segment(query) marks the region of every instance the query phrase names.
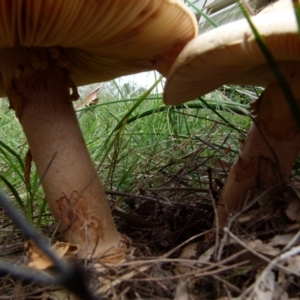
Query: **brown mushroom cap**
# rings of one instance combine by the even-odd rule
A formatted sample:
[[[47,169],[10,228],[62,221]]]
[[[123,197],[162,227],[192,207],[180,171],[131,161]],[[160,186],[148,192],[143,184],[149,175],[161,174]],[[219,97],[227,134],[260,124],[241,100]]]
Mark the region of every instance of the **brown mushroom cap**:
[[[126,1],[120,0],[116,1],[106,0],[99,1],[95,0],[74,0],[70,1],[60,0],[51,1],[47,0],[31,0],[26,1],[10,0],[0,2],[0,49],[14,47],[61,47],[65,56],[70,61],[71,77],[77,86],[108,80],[117,77],[138,72],[152,70],[156,68],[165,73],[169,65],[168,60],[173,60],[186,42],[197,36],[197,25],[194,17],[185,5],[178,1],[170,0],[138,0]],[[0,80],[0,94],[5,95],[3,84]]]
[[[199,36],[195,39],[189,42],[177,58],[170,71],[165,88],[164,97],[165,104],[179,104],[194,99],[207,93],[225,84],[250,85],[265,86],[273,78],[273,74],[266,62],[265,58],[260,49],[257,43],[247,20],[243,19],[220,27]],[[268,8],[265,12],[252,17],[252,20],[273,56],[280,66],[283,72],[289,69],[289,66],[300,62],[300,40],[298,34],[298,29],[291,1],[280,1],[273,6],[279,5],[285,9],[276,9]]]

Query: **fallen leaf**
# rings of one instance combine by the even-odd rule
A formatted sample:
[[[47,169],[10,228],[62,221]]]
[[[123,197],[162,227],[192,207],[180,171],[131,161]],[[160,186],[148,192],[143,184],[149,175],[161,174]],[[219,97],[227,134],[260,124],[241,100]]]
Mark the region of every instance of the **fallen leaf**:
[[[198,267],[202,262],[208,262],[214,252],[215,247],[213,246],[207,250],[198,257],[197,255],[197,251],[198,243],[196,242],[194,243],[188,244],[182,251],[179,257],[177,258],[186,259],[191,259],[191,261],[190,262],[186,262],[178,265],[174,268],[174,272],[176,275],[180,275],[185,273],[192,270],[191,269],[196,263]]]
[[[103,88],[104,84],[105,83],[100,83],[99,86],[88,95],[80,102],[75,104],[75,109],[78,110],[91,105],[96,104],[98,103],[99,99],[98,95],[102,88]]]
[[[288,296],[287,294],[280,285],[276,282],[274,273],[271,271],[267,271],[269,272],[264,272],[260,274],[255,283],[252,292],[249,297],[245,298],[248,300],[281,300],[288,300]]]
[[[25,243],[25,250],[27,251],[28,261],[29,261],[28,266],[34,268],[41,270],[44,270],[52,266],[53,266],[53,262],[36,244],[33,240],[30,240]],[[51,249],[55,252],[59,259],[60,258],[65,258],[67,259],[72,257],[75,256],[78,250],[78,247],[69,243],[60,242],[56,242],[55,244],[51,246]]]
[[[257,252],[273,257],[279,255],[281,251],[280,250],[280,249],[275,248],[271,245],[263,243],[261,240],[257,239],[252,241],[246,242],[246,243],[248,246]]]
[[[284,234],[282,235],[277,235],[272,238],[269,243],[269,245],[274,246],[285,246],[294,238],[294,234]]]

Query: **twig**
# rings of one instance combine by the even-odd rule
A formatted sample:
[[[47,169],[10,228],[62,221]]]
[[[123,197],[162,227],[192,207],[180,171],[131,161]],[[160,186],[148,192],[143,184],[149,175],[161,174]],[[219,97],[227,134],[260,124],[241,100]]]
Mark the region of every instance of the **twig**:
[[[57,279],[44,272],[37,271],[31,268],[18,266],[14,264],[8,263],[2,260],[1,259],[0,268],[0,276],[4,276],[12,274],[13,275],[20,278],[30,281],[34,281],[38,283],[46,284],[48,285],[57,284]]]
[[[223,231],[228,232],[229,236],[246,249],[253,254],[269,264],[267,267],[271,269],[276,266],[278,268],[282,270],[288,274],[291,273],[299,277],[299,273],[296,272],[291,269],[277,263],[280,261],[285,259],[290,256],[298,254],[300,251],[300,246],[292,248],[292,249],[280,255],[274,259],[272,260],[265,256],[260,253],[259,253],[252,248],[250,247],[244,242],[231,232],[229,230],[226,226]]]
[[[225,280],[219,276],[217,275],[212,276],[217,280],[221,282],[230,289],[230,290],[235,292],[236,293],[240,294],[241,292],[241,290],[229,282]]]
[[[229,160],[233,159],[229,156],[231,155],[226,154],[223,150],[221,150],[217,147],[215,146],[211,143],[210,142],[203,139],[195,135],[195,138],[211,148],[222,155],[224,157],[228,158]]]
[[[200,188],[186,187],[161,187],[157,188],[149,188],[149,191],[182,191],[195,192],[208,193],[209,190],[204,188]]]
[[[106,191],[104,192],[108,195],[115,195],[120,196],[129,197],[145,200],[157,203],[159,201],[156,198],[148,197],[145,196],[132,194],[128,193],[112,191]],[[150,188],[149,190],[151,190]]]

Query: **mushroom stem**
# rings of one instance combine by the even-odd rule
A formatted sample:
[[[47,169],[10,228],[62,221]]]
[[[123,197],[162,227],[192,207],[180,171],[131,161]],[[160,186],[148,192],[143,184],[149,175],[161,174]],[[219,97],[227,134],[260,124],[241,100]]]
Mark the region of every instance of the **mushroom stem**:
[[[254,110],[254,120],[244,142],[237,159],[233,165],[227,178],[220,197],[217,212],[218,225],[222,227],[226,225],[229,213],[234,213],[241,210],[247,202],[257,196],[262,192],[275,185],[288,182],[291,171],[300,149],[300,136],[299,129],[296,124],[279,85],[275,82],[270,82],[261,97],[256,101],[252,107]],[[300,73],[297,69],[290,72],[288,78],[296,99],[300,100],[300,87],[299,85]]]
[[[93,253],[97,255],[112,248],[120,248],[121,236],[117,230],[113,220],[106,196],[84,141],[73,107],[70,95],[70,80],[67,69],[67,63],[59,54],[58,50],[33,49],[20,48],[16,49],[0,50],[1,72],[12,108],[15,110],[24,131],[51,211],[58,222],[60,231],[65,239],[79,247],[79,257],[89,257]]]

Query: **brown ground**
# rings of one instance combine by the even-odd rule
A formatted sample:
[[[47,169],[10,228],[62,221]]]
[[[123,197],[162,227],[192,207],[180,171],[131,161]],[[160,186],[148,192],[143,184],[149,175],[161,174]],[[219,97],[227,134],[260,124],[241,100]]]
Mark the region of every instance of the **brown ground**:
[[[98,299],[230,299],[241,296],[239,299],[300,299],[300,249],[299,245],[300,213],[300,200],[296,193],[300,186],[296,175],[292,185],[277,187],[254,199],[251,207],[244,212],[229,221],[229,230],[216,239],[212,233],[208,236],[214,217],[214,209],[212,202],[218,195],[228,167],[209,162],[210,169],[204,164],[198,165],[187,165],[171,176],[162,176],[161,185],[153,184],[149,179],[140,181],[135,193],[125,194],[113,192],[107,192],[112,203],[123,196],[122,210],[116,206],[114,213],[119,230],[130,238],[134,248],[133,259],[113,268],[107,267],[100,269],[92,262],[88,262],[85,274],[87,283]],[[0,272],[0,299],[77,299],[57,286],[41,285]],[[15,228],[5,213],[1,211],[1,222],[0,255],[3,259],[20,265],[26,262],[23,243],[26,239],[20,230]],[[196,250],[188,262],[184,257],[178,258],[183,247],[179,245],[197,242]],[[191,182],[191,172],[198,172],[198,176],[206,176],[206,189],[194,188]],[[53,231],[53,226],[41,228],[45,235],[50,237]],[[205,241],[205,237],[211,236],[209,242]],[[186,266],[183,270],[177,266]]]

